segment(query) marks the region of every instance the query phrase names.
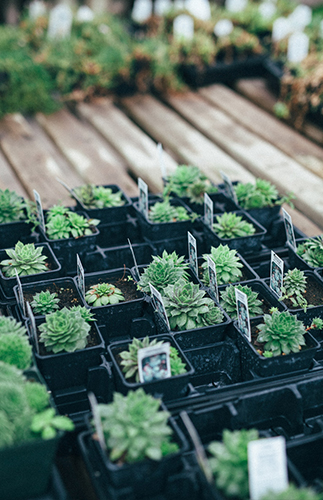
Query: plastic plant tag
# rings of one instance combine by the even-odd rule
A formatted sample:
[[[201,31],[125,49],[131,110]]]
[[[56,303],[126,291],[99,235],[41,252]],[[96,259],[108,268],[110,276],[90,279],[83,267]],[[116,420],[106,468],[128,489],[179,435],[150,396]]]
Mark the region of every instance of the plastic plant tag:
[[[73,198],[81,204],[83,204],[81,200],[78,197],[74,191],[74,190],[69,187],[65,182],[60,179],[56,177],[56,179],[70,194],[72,198]]]
[[[219,302],[219,294],[217,280],[216,267],[215,263],[212,258],[208,255],[207,256],[208,271],[209,279],[209,292],[212,297],[218,302]]]
[[[163,147],[161,143],[158,143],[157,146],[158,161],[159,165],[161,171],[162,179],[166,179],[167,175],[165,162],[164,160]]]
[[[140,275],[137,263],[134,252],[130,239],[128,237],[128,242],[132,255],[134,262],[135,269],[137,277],[137,281],[141,280],[140,279]]]
[[[220,174],[223,180],[227,194],[235,203],[238,203],[236,194],[233,187],[231,179],[222,171],[220,171]]]
[[[26,316],[26,308],[24,299],[22,286],[17,270],[15,270],[16,274],[17,284],[18,288],[18,292],[19,304],[23,312],[24,316]]]
[[[48,26],[48,30],[47,35],[49,39],[61,39],[65,38],[70,37],[72,25],[73,17],[72,11],[68,5],[60,4],[53,8],[50,14]]]
[[[273,18],[277,10],[276,6],[270,1],[266,1],[262,3],[259,6],[258,10],[260,14],[263,19],[269,20]]]
[[[272,41],[277,42],[288,36],[291,32],[292,31],[292,27],[290,22],[288,18],[281,17],[276,19],[273,23],[272,34]]]
[[[204,221],[207,226],[212,230],[213,226],[213,202],[207,193],[204,193]]]
[[[248,339],[251,343],[251,332],[249,315],[247,295],[241,291],[236,288],[235,289],[236,303],[237,311],[238,325],[240,332],[244,334]]]
[[[199,436],[193,424],[186,411],[181,411],[180,416],[191,439],[194,447],[194,451],[196,456],[197,461],[208,483],[213,484],[213,475],[208,462],[204,449]]]
[[[82,297],[85,298],[85,284],[84,269],[80,258],[78,254],[77,255],[77,278],[78,286],[80,290]]]
[[[138,373],[140,382],[142,383],[165,379],[171,377],[170,356],[170,344],[166,341],[164,344],[158,347],[147,347],[138,350]]]
[[[154,7],[154,14],[158,16],[162,16],[166,13],[171,9],[173,5],[171,1],[172,0],[155,0]]]
[[[37,218],[42,229],[44,233],[46,232],[45,227],[44,215],[43,214],[41,199],[39,193],[35,190],[33,190],[36,206],[37,214]]]
[[[248,0],[226,0],[225,3],[225,8],[230,12],[239,12],[243,11],[246,7],[248,2]]]
[[[37,20],[38,18],[46,15],[46,6],[43,1],[39,0],[35,0],[30,3],[28,12],[29,14],[29,18],[33,20]]]
[[[211,16],[211,12],[210,7],[209,0],[198,0],[200,1],[192,0],[186,0],[185,4],[185,8],[196,18],[201,20],[206,21],[210,20]]]
[[[283,207],[282,210],[284,221],[284,223],[285,227],[287,244],[293,248],[296,252],[296,246],[294,230],[292,220],[290,215]]]
[[[312,9],[307,5],[299,4],[294,10],[288,17],[289,20],[294,31],[302,31],[305,27],[311,23],[312,17]]]
[[[190,268],[197,278],[198,276],[198,271],[197,250],[197,245],[195,237],[188,231],[187,233],[188,237],[188,246],[189,264]]]
[[[270,287],[273,292],[280,298],[282,295],[283,278],[284,268],[284,261],[273,251],[271,251],[271,255],[270,276]]]
[[[214,34],[218,37],[222,37],[230,35],[233,30],[233,24],[231,20],[227,19],[222,19],[217,22],[214,28]]]
[[[189,40],[193,38],[194,34],[194,21],[192,17],[188,15],[184,14],[178,16],[174,19],[173,26],[173,33],[175,38],[178,39],[184,39]]]
[[[161,294],[157,290],[154,286],[149,283],[151,293],[154,306],[156,311],[166,326],[168,331],[170,331],[170,326],[168,318],[163,301]]]
[[[283,435],[274,437],[252,441],[248,442],[248,462],[249,482],[250,500],[259,500],[269,492],[278,493],[285,491],[288,487],[288,477],[286,451],[286,443]]]
[[[138,204],[139,202],[139,209],[146,219],[148,220],[148,186],[139,176],[138,180],[139,196]]]
[[[95,16],[94,13],[91,8],[85,5],[82,6],[78,8],[76,15],[76,19],[77,21],[82,23],[87,22],[92,22]]]
[[[288,41],[287,56],[287,61],[294,63],[298,63],[307,57],[309,50],[309,37],[305,33],[299,32],[294,32],[290,37]]]
[[[152,15],[152,11],[153,7],[152,0],[135,0],[132,11],[132,18],[135,22],[139,23],[143,23],[144,22]]]
[[[37,353],[39,353],[39,346],[38,341],[36,324],[34,315],[31,307],[28,301],[26,304],[27,315],[29,319],[30,323],[30,328],[31,334],[34,344]]]
[[[101,419],[100,416],[98,408],[98,403],[96,398],[93,392],[89,392],[88,395],[92,413],[94,426],[97,439],[103,451],[106,451],[106,446],[104,436]]]

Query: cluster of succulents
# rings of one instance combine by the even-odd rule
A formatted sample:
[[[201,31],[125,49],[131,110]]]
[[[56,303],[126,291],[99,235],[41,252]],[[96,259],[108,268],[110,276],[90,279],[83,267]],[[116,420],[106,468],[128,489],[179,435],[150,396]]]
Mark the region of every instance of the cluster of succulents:
[[[59,308],[58,304],[60,300],[59,299],[56,292],[52,293],[48,290],[42,291],[35,294],[31,303],[30,304],[33,310],[34,314],[40,315],[44,315],[49,314],[53,312]]]
[[[254,225],[245,220],[242,216],[237,214],[233,212],[226,212],[221,215],[216,215],[216,220],[217,222],[213,224],[213,230],[218,236],[218,237],[223,239],[232,238],[242,237],[252,235],[256,232]]]
[[[84,216],[70,210],[68,208],[61,205],[55,205],[49,209],[46,215],[46,233],[49,239],[58,239],[77,238],[93,234],[93,227],[98,225],[100,221],[96,219],[88,219]]]
[[[237,318],[237,310],[236,303],[235,288],[236,288],[247,295],[249,315],[252,316],[257,316],[263,313],[262,305],[262,301],[258,297],[258,293],[252,290],[252,288],[248,286],[243,286],[239,284],[235,286],[231,285],[227,286],[224,290],[220,292],[220,305],[226,312],[233,319]]]
[[[149,220],[154,223],[161,223],[191,220],[193,219],[193,215],[189,213],[183,206],[177,206],[172,204],[167,196],[162,202],[157,202],[152,205],[148,213]]]
[[[2,269],[2,273],[7,277],[16,277],[16,271],[19,276],[31,275],[47,271],[48,269],[45,263],[47,259],[47,255],[42,255],[43,247],[41,246],[36,247],[34,243],[23,244],[22,242],[18,241],[14,249],[12,248],[6,250],[9,259],[5,259],[0,262]]]
[[[248,183],[243,183],[239,182],[233,187],[236,194],[239,205],[244,209],[248,209],[268,207],[288,202],[295,197],[292,193],[287,196],[280,197],[277,188],[270,182],[263,179],[257,178],[254,184],[250,182]]]
[[[0,188],[0,224],[5,223],[17,221],[27,218],[24,211],[25,205],[23,198],[14,191],[10,191],[9,189],[1,190]]]
[[[270,314],[265,314],[263,318],[264,322],[257,326],[259,332],[257,341],[264,343],[264,352],[274,356],[285,354],[286,355],[292,352],[299,353],[300,348],[306,344],[304,336],[306,332],[304,324],[293,315],[286,311],[279,312],[275,310]]]
[[[93,184],[87,184],[82,186],[74,188],[73,190],[75,194],[85,207],[89,209],[99,208],[118,207],[123,205],[126,203],[122,197],[122,192],[120,191],[115,192],[110,188],[102,186],[96,186]]]
[[[168,284],[174,284],[182,278],[187,281],[189,276],[187,271],[189,266],[184,260],[183,256],[179,257],[176,252],[168,253],[165,249],[161,256],[152,256],[152,262],[145,269],[138,282],[138,287],[146,293],[150,293],[149,283],[153,285],[158,291],[162,291]]]
[[[113,284],[105,283],[100,283],[90,286],[85,295],[85,299],[88,304],[92,307],[96,307],[103,306],[110,304],[117,304],[125,300],[122,291]]]
[[[217,186],[212,185],[206,176],[202,173],[198,167],[189,165],[178,165],[174,173],[167,178],[167,182],[164,191],[163,195],[174,194],[181,198],[188,198],[190,202],[198,204],[204,204],[204,193],[214,193],[218,191]]]

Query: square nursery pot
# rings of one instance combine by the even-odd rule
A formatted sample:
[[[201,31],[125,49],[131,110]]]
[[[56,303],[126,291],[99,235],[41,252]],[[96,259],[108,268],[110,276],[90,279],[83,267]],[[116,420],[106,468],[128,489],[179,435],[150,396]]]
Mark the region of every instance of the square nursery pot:
[[[209,196],[213,203],[213,209],[214,213],[220,213],[228,211],[233,211],[240,210],[240,207],[230,198],[223,192],[219,190],[218,192],[214,193],[209,193]],[[188,197],[179,198],[194,212],[200,215],[204,216],[204,199],[202,204],[198,204],[190,201]],[[179,196],[174,195],[175,197]]]
[[[84,306],[84,301],[73,279],[68,277],[66,278],[60,278],[22,285],[23,294],[25,303],[27,302],[31,303],[35,294],[44,291],[50,291],[50,293],[56,293],[60,301],[58,304],[60,310],[64,307],[70,308],[74,306],[80,305]],[[20,316],[22,321],[28,320],[28,316],[25,315],[20,300],[18,290],[18,284],[14,288],[14,292],[18,306]],[[44,318],[44,315],[38,315],[34,314],[36,319],[40,318]]]
[[[126,395],[129,390],[135,390],[141,387],[145,390],[145,392],[153,395],[157,395],[163,398],[163,400],[171,400],[179,398],[186,395],[191,376],[194,374],[194,370],[190,363],[176,342],[171,335],[157,335],[159,336],[150,337],[150,340],[157,339],[159,342],[160,340],[171,343],[169,344],[176,348],[182,360],[186,365],[186,373],[165,379],[142,383],[133,381],[126,380],[122,371],[122,367],[118,364],[121,360],[118,355],[123,351],[127,349],[132,340],[128,340],[111,343],[108,347],[108,352],[112,362],[113,371],[115,379],[116,390]]]
[[[177,221],[173,222],[155,223],[147,220],[139,209],[139,202],[135,202],[134,206],[138,220],[142,235],[145,238],[152,241],[173,238],[183,236],[187,237],[187,231],[192,231],[193,225],[192,220]],[[178,198],[171,198],[170,201],[171,205],[184,207],[190,215],[192,213],[189,207],[188,207]],[[153,200],[149,196],[149,209],[157,202],[162,202],[164,199],[154,197]]]
[[[1,246],[2,248],[2,243],[6,245],[7,248],[12,247],[19,241],[23,242],[24,244],[28,243],[37,242],[37,234],[32,232],[32,224],[30,224],[24,220],[17,221],[5,223],[0,224],[0,238]]]
[[[53,279],[58,278],[61,274],[61,266],[55,254],[52,249],[48,243],[39,243],[34,245],[37,247],[43,247],[42,254],[47,256],[47,259],[45,263],[48,263],[48,271],[34,274],[30,275],[20,276],[20,280],[22,284],[37,282],[44,280]],[[13,290],[17,283],[16,277],[9,277],[4,276],[0,266],[0,282],[5,298],[9,299],[13,299],[15,296]],[[0,249],[0,262],[8,258],[7,254],[5,249]]]
[[[271,226],[279,217],[280,210],[282,205],[275,205],[267,207],[260,208],[246,209],[245,211],[255,220],[267,230],[269,230]]]
[[[35,341],[32,337],[29,322],[27,324],[29,333],[34,345],[33,351],[36,364],[48,387],[52,391],[70,388],[76,386],[87,386],[88,375],[89,369],[100,365],[102,361],[100,356],[104,351],[105,345],[100,332],[96,324],[92,321],[88,344],[86,348],[72,352],[63,352],[57,353],[47,352],[43,343],[38,342],[38,350],[35,345]],[[45,321],[43,319],[36,320],[37,336],[39,337],[38,326]]]
[[[298,471],[305,485],[321,492],[323,488],[323,455],[322,453],[323,437],[322,431],[318,434],[300,437],[297,439],[287,442],[286,446],[287,456],[289,461]]]
[[[128,244],[119,246],[109,248],[103,251],[106,266],[105,269],[115,269],[124,266],[128,268],[132,268],[134,264],[133,257],[130,248]],[[155,254],[154,248],[151,243],[145,242],[147,243],[135,243],[132,245],[133,249],[136,259],[138,265],[141,265],[151,261],[151,257]]]
[[[241,354],[241,361],[243,367],[250,370],[255,374],[261,377],[272,377],[279,375],[302,371],[307,371],[311,368],[315,356],[320,346],[314,337],[306,331],[305,338],[306,345],[298,352],[285,355],[276,356],[269,358],[264,357],[257,352],[256,348],[238,328],[237,322],[233,323],[236,341]],[[254,317],[250,322],[252,338],[256,338],[256,331],[257,325],[263,322],[263,317]]]
[[[258,223],[250,216],[244,211],[235,211],[236,215],[241,216],[245,220],[250,223],[255,227],[255,233],[252,235],[234,238],[221,238],[203,222],[203,227],[204,235],[207,246],[228,245],[232,249],[236,249],[239,253],[243,255],[249,252],[256,252],[260,250],[262,242],[266,233],[266,229]],[[221,214],[214,214],[214,222],[216,222],[216,216]]]

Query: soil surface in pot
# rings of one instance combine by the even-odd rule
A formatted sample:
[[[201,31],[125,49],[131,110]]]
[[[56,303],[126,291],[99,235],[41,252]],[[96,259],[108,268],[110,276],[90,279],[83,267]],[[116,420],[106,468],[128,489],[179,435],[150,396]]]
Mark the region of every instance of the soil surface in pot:
[[[87,349],[95,346],[99,344],[100,344],[100,339],[97,333],[97,331],[93,325],[91,325],[91,329],[90,329],[88,338],[88,342],[85,349]],[[56,355],[51,351],[46,350],[44,343],[40,342],[40,333],[38,329],[37,327],[37,332],[39,351],[39,355],[44,356]],[[66,353],[66,351],[62,351],[58,353],[55,354],[62,354]],[[79,351],[74,351],[77,352]]]
[[[251,343],[261,356],[263,355],[264,349],[266,342],[262,343],[257,341],[258,335],[260,332],[257,326],[258,325],[252,325],[251,323]],[[303,351],[309,348],[307,345],[303,345],[305,346],[298,346],[300,347],[300,351]],[[285,354],[280,355],[285,357]],[[264,358],[267,359],[269,358]]]
[[[59,300],[58,306],[60,310],[64,307],[70,308],[75,305],[80,305],[81,303],[75,290],[75,288],[67,286],[62,287],[57,284],[53,282],[53,283],[47,286],[41,291],[48,291],[51,293],[56,293]],[[31,303],[36,292],[24,292],[24,299],[25,303],[27,302]]]
[[[124,296],[125,300],[121,302],[121,303],[138,299],[142,298],[142,294],[136,289],[136,285],[134,281],[128,280],[126,274],[121,277],[117,275],[115,276],[110,276],[106,279],[101,278],[97,278],[94,283],[93,278],[92,279],[91,284],[86,285],[85,290],[87,291],[93,284],[102,283],[108,283],[114,285],[121,290]]]
[[[322,285],[317,282],[313,277],[307,275],[307,281],[306,292],[304,293],[304,297],[307,301],[308,305],[316,306],[323,305],[323,289]],[[282,300],[286,306],[290,309],[299,309],[300,307],[299,305],[295,306],[292,303],[290,299]]]

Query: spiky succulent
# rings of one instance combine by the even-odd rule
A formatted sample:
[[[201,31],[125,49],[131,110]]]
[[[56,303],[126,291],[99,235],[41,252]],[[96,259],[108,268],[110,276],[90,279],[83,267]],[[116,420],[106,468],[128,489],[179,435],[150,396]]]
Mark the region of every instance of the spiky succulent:
[[[192,203],[204,204],[204,193],[217,192],[218,188],[212,185],[205,175],[200,171],[198,167],[187,165],[179,165],[171,176],[168,177],[166,186],[164,191],[164,195],[171,193],[173,193],[180,197],[188,197]]]
[[[89,309],[84,306],[78,305],[76,305],[69,308],[73,311],[79,311],[83,319],[87,322],[92,322],[96,321],[95,316],[96,315],[89,310]]]
[[[24,386],[25,392],[27,399],[30,408],[38,412],[43,411],[49,404],[49,394],[45,385],[35,382],[31,382],[27,381]]]
[[[258,298],[258,293],[252,290],[252,288],[248,286],[236,285],[237,286],[230,285],[224,290],[220,292],[220,304],[230,317],[234,319],[237,318],[236,298],[235,293],[235,288],[241,291],[247,295],[249,315],[252,316],[257,316],[263,314],[262,306],[262,302]]]
[[[205,290],[200,290],[199,285],[191,282],[187,282],[180,280],[173,285],[168,285],[163,291],[163,299],[170,326],[172,330],[185,330],[198,328],[216,323],[221,323],[223,320],[223,312],[217,307],[212,299],[206,296]]]
[[[207,256],[209,255],[214,262],[215,262],[216,268],[217,279],[218,285],[227,284],[227,283],[239,281],[242,275],[241,269],[243,266],[237,254],[236,250],[230,248],[226,245],[221,244],[217,247],[211,247],[211,254],[203,254],[204,262],[202,263],[202,267],[204,270],[203,276],[203,280],[208,286],[209,282]]]
[[[18,333],[6,334],[8,333],[0,333],[0,360],[4,362],[9,364],[14,365],[18,368],[24,370],[30,367],[32,362],[32,349],[29,343],[28,336],[26,335],[23,336]]]
[[[297,488],[294,484],[290,484],[286,490],[282,492],[276,493],[272,491],[268,492],[268,493],[261,497],[261,500],[322,500],[323,498],[322,494],[315,491],[310,488]]]
[[[184,257],[178,257],[175,252],[168,254],[166,249],[161,256],[152,256],[152,261],[142,274],[138,283],[139,288],[145,292],[150,293],[149,282],[159,291],[162,291],[167,285],[176,283],[180,279],[188,280],[188,275],[187,270],[189,265],[184,262]]]
[[[88,219],[82,215],[72,211],[61,205],[55,205],[49,209],[46,215],[46,232],[49,239],[57,239],[78,238],[87,235],[93,234],[92,227],[98,225],[100,221],[96,219]]]
[[[82,202],[85,207],[90,209],[99,208],[116,207],[121,206],[125,204],[125,202],[122,198],[122,192],[118,191],[114,193],[111,188],[107,188],[103,186],[96,186],[92,184],[88,184],[73,189],[78,198]]]
[[[306,312],[307,306],[307,301],[304,296],[306,292],[306,288],[307,280],[306,276],[304,275],[304,271],[295,268],[292,270],[288,270],[283,279],[282,294],[281,300],[289,299],[294,307],[300,307],[304,309],[304,312]]]
[[[44,343],[46,350],[56,353],[63,351],[69,352],[73,352],[77,350],[83,349],[87,346],[89,332],[91,327],[82,317],[80,311],[76,310],[70,310],[65,307],[64,308],[46,316],[45,318],[45,322],[38,326],[41,333],[39,338],[40,342]]]
[[[297,246],[297,254],[305,260],[310,266],[315,267],[323,267],[323,236],[320,236],[316,238],[309,238],[309,239]]]
[[[243,217],[233,212],[226,212],[221,215],[217,215],[216,218],[217,222],[213,224],[213,231],[217,234],[219,238],[227,239],[228,238],[234,238],[252,235],[255,233],[255,229],[254,225],[250,223],[243,219]]]
[[[136,382],[139,382],[138,359],[138,353],[139,349],[150,347],[161,347],[164,343],[164,341],[159,341],[155,339],[151,341],[148,336],[142,340],[134,338],[131,344],[129,344],[129,349],[120,353],[122,370],[125,375],[125,378],[128,379],[134,377]],[[176,348],[170,346],[170,361],[171,375],[174,376],[182,374],[186,372],[185,365],[182,361],[180,357]]]
[[[92,285],[87,291],[85,295],[85,300],[90,306],[95,307],[104,306],[110,304],[117,304],[120,302],[125,300],[124,296],[121,290],[113,285],[108,283],[97,283],[99,284]]]
[[[223,430],[222,442],[214,441],[207,447],[212,456],[209,460],[210,467],[214,476],[216,486],[229,498],[238,498],[242,500],[249,498],[248,467],[248,443],[259,438],[257,429],[233,431]]]
[[[41,246],[35,247],[34,243],[24,244],[22,242],[18,241],[14,248],[7,249],[6,252],[9,258],[1,261],[2,271],[6,277],[15,277],[17,272],[19,276],[30,275],[47,271],[48,269],[45,264],[47,257],[42,255],[43,247]]]
[[[181,206],[176,206],[171,204],[167,197],[163,202],[157,202],[152,206],[150,208],[148,216],[150,221],[154,223],[160,223],[181,221],[188,220],[192,218],[185,208]]]
[[[154,460],[161,460],[164,454],[166,448],[168,452],[173,453],[177,451],[178,447],[176,443],[171,443],[171,439],[172,431],[167,422],[170,415],[168,412],[159,410],[160,404],[159,400],[146,393],[141,388],[136,391],[128,391],[127,397],[115,392],[113,402],[107,405],[99,404],[98,408],[102,423],[104,437],[111,461],[121,463],[131,463],[141,461],[147,458]]]
[[[56,292],[52,293],[48,290],[34,294],[31,306],[33,310],[34,314],[45,315],[53,312],[59,308],[58,304],[60,300],[59,299]]]
[[[12,334],[14,333],[21,336],[25,336],[27,333],[26,327],[20,322],[19,322],[14,318],[12,317],[0,316],[0,334]]]
[[[282,354],[288,354],[292,352],[299,352],[301,346],[305,345],[305,341],[304,336],[306,331],[302,322],[298,320],[296,316],[285,311],[281,312],[275,311],[271,315],[267,314],[264,315],[264,323],[257,326],[259,327],[258,341],[265,343],[264,350],[272,353],[274,357]]]
[[[25,212],[24,214],[25,203],[22,197],[17,195],[16,191],[11,191],[8,189],[4,190],[0,189],[0,224],[5,223],[17,221],[25,219],[26,217]]]
[[[233,187],[236,193],[238,202],[241,207],[245,209],[260,208],[273,206],[278,204],[280,205],[285,202],[291,204],[290,201],[295,196],[291,193],[283,197],[279,197],[278,191],[274,185],[268,181],[257,178],[255,184],[249,183],[239,183]]]

